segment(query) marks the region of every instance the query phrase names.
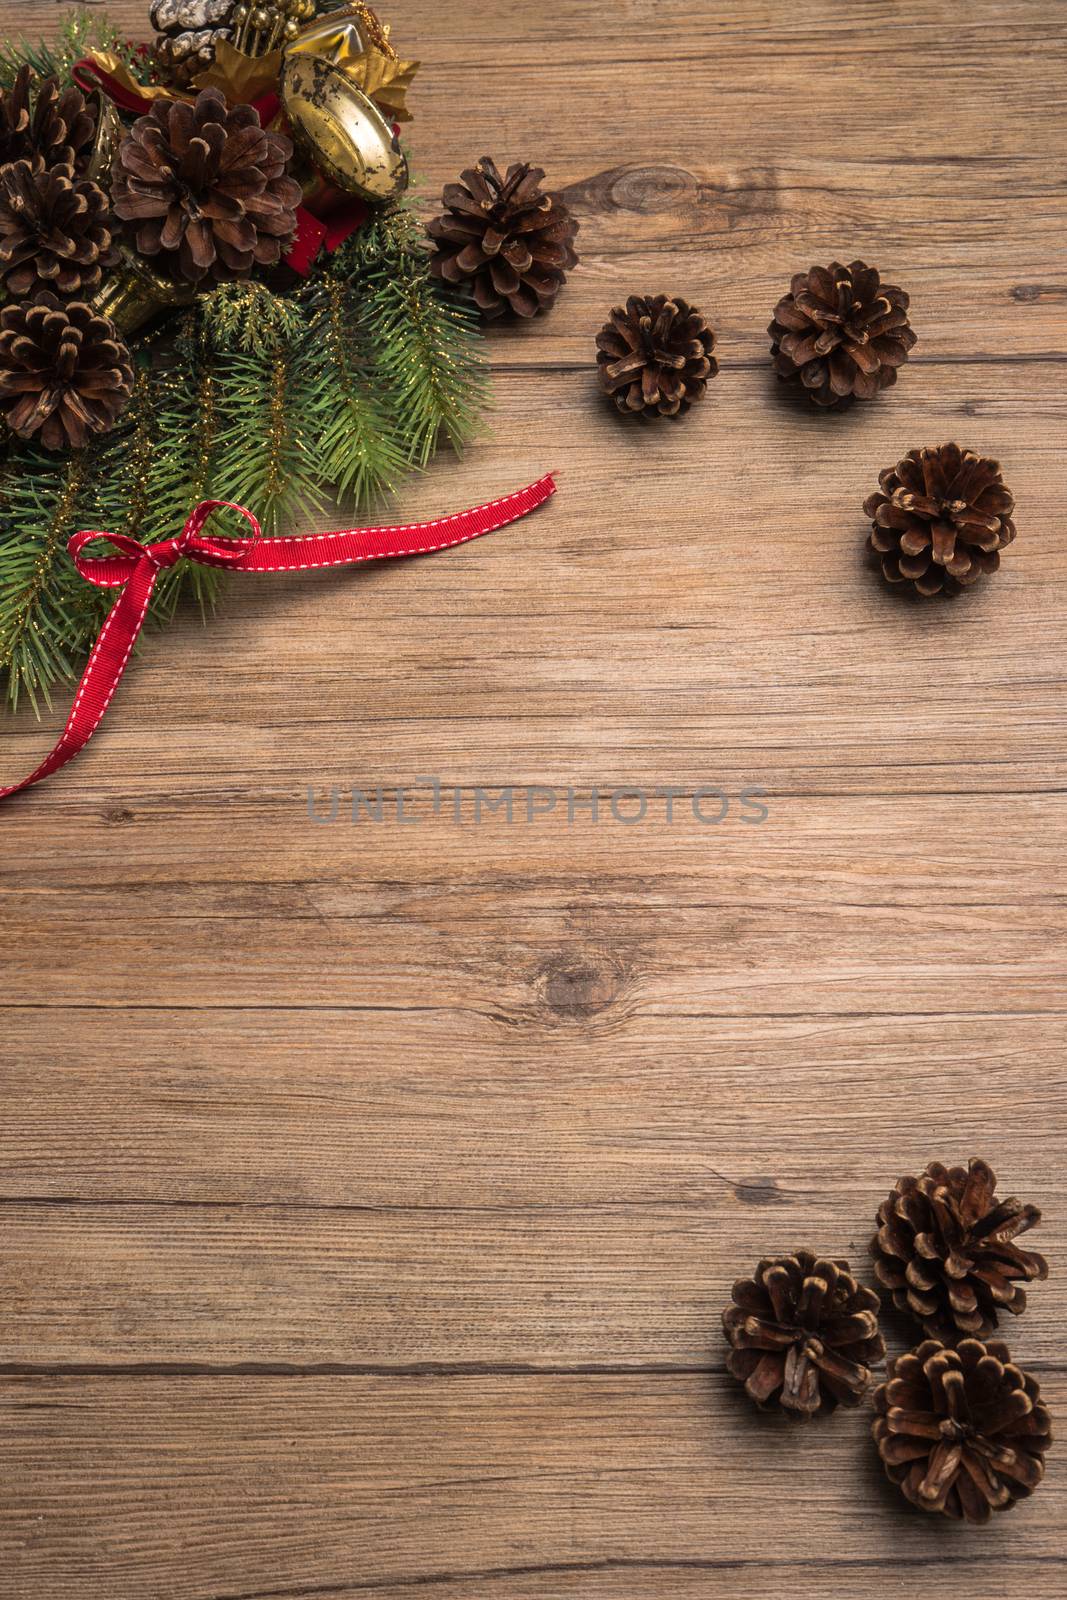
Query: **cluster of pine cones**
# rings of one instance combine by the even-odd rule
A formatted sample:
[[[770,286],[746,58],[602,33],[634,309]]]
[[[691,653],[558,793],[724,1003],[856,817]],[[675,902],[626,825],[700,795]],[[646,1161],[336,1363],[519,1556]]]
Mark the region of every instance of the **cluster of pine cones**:
[[[1013,1363],[1005,1343],[991,1338],[1003,1311],[1018,1316],[1026,1307],[1025,1283],[1048,1276],[1044,1257],[1021,1248],[1015,1239],[1041,1222],[1038,1209],[1014,1199],[997,1200],[995,1174],[986,1162],[974,1158],[966,1168],[931,1163],[920,1177],[902,1177],[877,1213],[878,1229],[871,1246],[877,1280],[900,1311],[918,1321],[926,1337],[915,1349],[889,1364],[886,1381],[875,1390],[873,1435],[888,1475],[910,1502],[921,1509],[980,1524],[1028,1496],[1042,1479],[1052,1426],[1036,1380]],[[760,1261],[752,1278],[737,1281],[723,1319],[730,1372],[760,1406],[775,1403],[794,1416],[809,1416],[860,1403],[886,1350],[878,1326],[879,1295],[858,1283],[847,1263],[802,1252]]]
[[[0,92],[0,277],[8,302],[0,313],[0,413],[13,431],[53,449],[76,448],[114,426],[132,389],[133,367],[128,347],[113,323],[92,307],[107,270],[118,263],[120,240],[171,279],[193,285],[243,277],[279,261],[293,239],[301,190],[288,173],[293,147],[285,136],[264,130],[250,105],[228,106],[220,90],[204,90],[194,103],[160,98],[128,131],[119,146],[108,193],[93,171],[98,112],[75,85],[61,88],[54,77],[35,83],[31,68],[24,64],[8,90]]]
[[[55,77],[43,80],[36,88],[30,67],[24,64],[0,100],[0,278],[9,301],[0,314],[0,410],[11,429],[25,437],[37,435],[48,448],[80,446],[90,434],[112,427],[130,391],[133,376],[128,351],[107,319],[93,315],[87,302],[100,286],[104,269],[113,259],[113,237],[108,194],[88,173],[96,131],[96,115],[76,86],[61,89]]]
[[[869,546],[888,582],[924,596],[957,594],[998,569],[1001,550],[1014,539],[1013,501],[997,462],[950,443],[914,451],[880,475],[881,492],[868,498],[864,510],[873,519]],[[524,163],[512,165],[503,177],[491,158],[485,157],[442,192],[445,211],[426,228],[435,249],[431,270],[443,281],[464,289],[486,318],[531,317],[550,308],[577,258],[573,244],[578,225],[560,196],[542,191],[543,171]],[[769,328],[774,371],[821,409],[841,409],[893,386],[917,339],[908,319],[909,296],[860,259],[799,272],[777,305]],[[681,415],[702,398],[717,369],[714,332],[703,314],[679,295],[635,295],[613,310],[596,339],[598,380],[601,390],[624,416],[648,419]]]

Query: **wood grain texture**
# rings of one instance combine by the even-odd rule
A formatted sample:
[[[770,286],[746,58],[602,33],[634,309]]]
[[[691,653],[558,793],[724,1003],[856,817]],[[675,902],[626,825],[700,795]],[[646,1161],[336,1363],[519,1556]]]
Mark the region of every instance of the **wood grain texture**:
[[[105,729],[74,768],[7,809],[0,824],[0,1452],[0,1600],[703,1600],[745,1591],[863,1600],[949,1587],[977,1600],[1056,1600],[1066,1583],[1067,1480],[1055,1446],[1038,1496],[985,1532],[938,1526],[906,1511],[882,1481],[862,1413],[795,1430],[751,1414],[723,1375],[718,1317],[733,1279],[761,1254],[806,1243],[863,1263],[874,1210],[900,1172],[981,1151],[1011,1192],[1041,1205],[1052,1276],[1007,1333],[1059,1415],[1067,1408],[1066,720],[1067,19],[1043,0],[860,0],[845,9],[822,0],[573,0],[541,11],[507,0],[448,10],[415,0],[392,18],[396,41],[425,64],[414,95],[416,162],[428,196],[481,152],[540,161],[580,215],[582,261],[550,319],[490,335],[496,397],[492,436],[404,491],[404,516],[436,515],[559,468],[561,495],[533,520],[442,559],[365,572],[234,583],[209,629],[188,616],[145,645]],[[903,450],[953,436],[1000,458],[1018,501],[1019,536],[995,581],[949,607],[907,605],[882,591],[864,564],[862,501]],[[895,391],[840,418],[809,414],[769,374],[765,324],[791,273],[816,260],[865,255],[911,291],[919,344]],[[596,398],[591,341],[608,307],[631,291],[680,291],[713,315],[722,369],[706,404],[677,427],[627,432]],[[414,823],[310,820],[334,787],[406,792]],[[766,791],[767,822],[697,823],[690,798],[703,786]],[[26,771],[62,717],[0,724],[3,773]],[[637,826],[611,817],[613,789],[673,787]],[[0,27],[51,30],[55,6],[0,0]],[[525,820],[526,786],[572,788],[581,804]],[[517,819],[473,818],[477,788],[517,788]],[[141,0],[114,0],[111,15],[143,34]],[[450,798],[434,816],[429,778]]]

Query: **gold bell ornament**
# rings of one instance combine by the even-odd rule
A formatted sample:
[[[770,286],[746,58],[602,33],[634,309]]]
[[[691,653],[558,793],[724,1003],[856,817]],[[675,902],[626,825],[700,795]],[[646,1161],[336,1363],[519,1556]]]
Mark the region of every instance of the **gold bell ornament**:
[[[122,335],[127,338],[152,319],[163,312],[192,304],[197,294],[191,285],[177,284],[150,268],[143,259],[122,248],[116,265],[91,301],[92,308],[97,314],[109,317]]]
[[[361,0],[353,0],[345,9],[328,13],[300,29],[284,48],[280,82],[281,100],[295,140],[305,157],[337,188],[373,203],[396,199],[408,187],[409,171],[393,123],[410,118],[404,98],[419,63],[401,61],[390,43],[387,29]]]

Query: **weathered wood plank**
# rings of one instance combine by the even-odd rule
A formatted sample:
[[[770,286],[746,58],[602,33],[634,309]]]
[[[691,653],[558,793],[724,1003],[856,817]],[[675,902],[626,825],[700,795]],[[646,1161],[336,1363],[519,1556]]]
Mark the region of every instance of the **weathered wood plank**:
[[[921,832],[897,799],[775,800],[761,827],[656,821],[633,827],[576,816],[574,826],[496,821],[459,829],[443,815],[410,828],[393,823],[317,826],[307,820],[303,798],[292,793],[285,802],[214,811],[196,828],[173,813],[181,849],[169,848],[165,812],[100,834],[114,841],[121,876],[41,846],[4,895],[3,952],[6,1005],[100,1005],[93,1043],[105,1062],[113,1007],[468,1008],[544,1043],[554,992],[566,1003],[569,971],[588,969],[597,1029],[628,1016],[847,1013],[1063,1013],[1064,906],[1059,890],[1063,797],[1020,797],[1010,803],[1011,838],[992,822],[988,799],[946,796],[924,800]],[[214,861],[214,880],[204,883],[197,861]]]
[[[493,1371],[721,1369],[724,1349],[719,1321],[733,1282],[764,1256],[805,1246],[844,1256],[869,1280],[867,1247],[876,1208],[898,1174],[892,1170],[882,1187],[851,1171],[824,1184],[813,1162],[781,1189],[770,1180],[719,1183],[713,1197],[702,1201],[676,1188],[661,1204],[577,1199],[565,1189],[558,1200],[513,1209],[507,1202],[447,1205],[431,1197],[422,1204],[361,1205],[353,1172],[353,1200],[330,1210],[306,1206],[83,1204],[0,1206],[0,1236],[4,1239],[5,1312],[0,1337],[0,1371],[106,1370],[310,1373]],[[1067,1371],[1057,1290],[1038,1283],[1030,1289],[1028,1311],[1001,1329],[1020,1361],[1043,1370]],[[1058,1262],[1063,1258],[1064,1179],[1027,1176],[1026,1198],[1045,1202],[1054,1220],[1036,1242]],[[885,1318],[892,1349],[908,1348],[920,1335],[892,1313]]]
[[[217,1009],[207,1019],[150,1006],[122,1012],[9,1010],[4,1017],[4,1115],[0,1122],[0,1195],[8,1199],[210,1203],[458,1213],[489,1221],[496,1210],[570,1214],[619,1206],[679,1206],[700,1226],[702,1214],[729,1213],[729,1227],[764,1226],[768,1243],[794,1223],[802,1234],[829,1230],[853,1251],[862,1249],[873,1209],[901,1172],[984,1152],[1001,1174],[1005,1193],[1021,1193],[1045,1207],[1049,1257],[1066,1210],[1058,1201],[1067,1104],[1062,1016],[970,1015],[710,1017],[694,1006],[650,1013],[613,988],[626,974],[586,950],[545,970],[524,1012],[429,1004],[364,1011]],[[1058,1272],[1039,1296],[1059,1305]]]
[[[86,1593],[191,1600],[369,1594],[451,1583],[459,1593],[554,1596],[557,1568],[566,1594],[585,1594],[582,1568],[605,1569],[611,1595],[674,1594],[699,1571],[704,1594],[731,1595],[749,1581],[784,1585],[802,1600],[822,1600],[828,1589],[854,1595],[906,1592],[933,1575],[989,1598],[1056,1594],[1064,1577],[1065,1477],[1054,1470],[1032,1500],[985,1534],[937,1525],[904,1507],[884,1483],[861,1413],[802,1430],[755,1421],[721,1375],[643,1377],[390,1379],[125,1379],[7,1380],[1,1386],[8,1484],[0,1514],[0,1555],[12,1600],[83,1600]],[[1067,1401],[1062,1374],[1044,1379],[1051,1405]]]

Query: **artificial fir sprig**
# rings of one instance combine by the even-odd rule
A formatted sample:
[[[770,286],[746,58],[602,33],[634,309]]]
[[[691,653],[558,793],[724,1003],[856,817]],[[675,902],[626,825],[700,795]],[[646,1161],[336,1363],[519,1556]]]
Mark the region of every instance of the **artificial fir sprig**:
[[[409,459],[386,400],[377,384],[372,353],[362,335],[362,323],[349,310],[350,288],[334,270],[327,270],[310,301],[307,331],[298,354],[307,393],[318,396],[312,428],[315,450],[323,476],[333,484],[339,497],[361,506],[372,504],[382,495],[392,492]]]
[[[69,79],[72,67],[91,49],[106,50],[116,53],[139,81],[146,81],[147,57],[116,28],[105,13],[95,13],[84,7],[77,7],[65,16],[54,40],[29,39],[25,36],[4,38],[0,43],[0,87],[9,88],[21,66],[27,63],[38,78],[56,76],[62,83]]]
[[[86,481],[85,452],[76,452],[59,462],[43,450],[29,448],[12,453],[5,465],[3,484],[4,527],[0,548],[0,668],[12,708],[23,689],[37,710],[39,694],[47,703],[50,685],[73,674],[72,659],[79,654],[86,636],[92,634],[97,609],[91,588],[83,584],[64,552]]]
[[[423,263],[407,257],[389,274],[381,270],[364,314],[364,325],[375,350],[377,377],[389,395],[389,404],[413,465],[425,466],[443,438],[458,452],[476,435],[488,390],[488,374],[478,349],[477,310],[438,288]]]

